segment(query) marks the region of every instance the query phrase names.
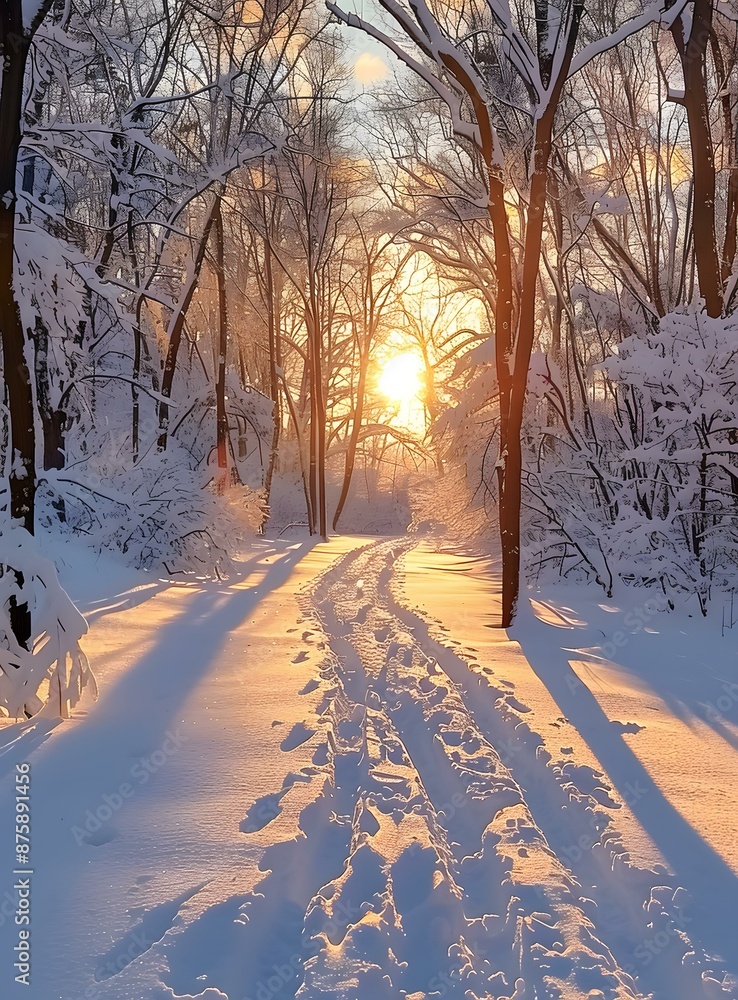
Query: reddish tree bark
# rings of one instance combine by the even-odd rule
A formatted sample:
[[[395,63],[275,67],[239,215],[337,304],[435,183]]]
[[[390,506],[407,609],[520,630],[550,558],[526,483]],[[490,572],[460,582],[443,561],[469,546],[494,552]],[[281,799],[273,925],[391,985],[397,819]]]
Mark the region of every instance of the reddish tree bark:
[[[716,189],[714,148],[710,125],[710,102],[707,88],[706,65],[706,53],[712,30],[713,0],[695,0],[690,31],[685,40],[682,17],[675,19],[671,31],[681,62],[684,82],[684,96],[681,100],[686,111],[689,132],[693,171],[694,246],[699,287],[708,315],[715,317],[721,315],[723,308],[722,272],[716,232],[715,211],[715,197]]]

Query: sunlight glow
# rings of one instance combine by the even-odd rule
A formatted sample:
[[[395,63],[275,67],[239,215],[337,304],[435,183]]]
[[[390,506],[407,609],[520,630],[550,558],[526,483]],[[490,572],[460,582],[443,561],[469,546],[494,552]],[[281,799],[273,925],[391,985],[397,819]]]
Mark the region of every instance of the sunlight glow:
[[[421,358],[417,354],[405,352],[394,356],[384,364],[379,380],[379,390],[390,400],[402,403],[407,403],[416,397],[422,388],[421,372],[423,365]]]
[[[384,78],[388,72],[388,67],[385,61],[378,55],[372,52],[365,51],[360,54],[354,64],[354,72],[356,80],[362,84],[370,84],[378,81]]]

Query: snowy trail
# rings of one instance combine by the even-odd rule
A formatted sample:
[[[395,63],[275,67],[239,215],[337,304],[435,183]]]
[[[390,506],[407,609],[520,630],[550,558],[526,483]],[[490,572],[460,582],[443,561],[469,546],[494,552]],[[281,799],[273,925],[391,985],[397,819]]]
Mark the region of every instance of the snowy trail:
[[[317,580],[303,602],[304,612],[324,634],[330,650],[322,667],[317,746],[313,757],[320,793],[299,819],[303,837],[270,849],[261,866],[271,871],[239,909],[246,945],[238,975],[244,997],[373,998],[444,996],[475,998],[663,997],[672,1000],[725,995],[689,937],[684,892],[665,872],[634,867],[607,812],[618,807],[605,777],[590,767],[552,761],[541,749],[541,739],[519,717],[525,711],[506,686],[496,687],[452,650],[432,638],[426,622],[402,604],[392,587],[408,542],[379,542],[346,554]],[[637,968],[638,950],[656,942],[646,968]],[[215,975],[211,982],[231,1000],[234,986]],[[177,947],[187,952],[200,930],[184,934]]]
[[[721,963],[712,956],[732,934],[698,913],[698,886],[673,873],[657,847],[637,843],[639,808],[606,773],[609,735],[590,741],[603,751],[596,759],[569,722],[532,696],[537,677],[514,642],[495,629],[491,655],[471,649],[463,614],[438,620],[421,608],[421,591],[444,585],[437,559],[421,587],[415,540],[340,540],[312,549],[287,545],[254,558],[257,576],[235,586],[164,592],[151,601],[158,641],[118,671],[97,707],[54,733],[42,725],[18,741],[33,758],[38,787],[64,787],[63,806],[36,792],[44,832],[34,849],[62,869],[47,889],[43,985],[30,993],[34,1000],[416,1000],[445,997],[469,1000],[646,1000],[736,1000]],[[185,742],[110,823],[76,843],[69,828],[141,758],[179,725]],[[124,649],[112,614],[102,644]],[[130,602],[120,621],[145,620]],[[137,725],[131,726],[127,705],[139,704]],[[167,701],[173,682],[182,689],[174,705]],[[10,743],[4,761],[19,750]]]
[[[428,796],[428,808],[439,821],[452,862],[450,876],[463,902],[453,949],[470,949],[478,957],[463,972],[459,995],[471,987],[474,995],[503,995],[493,970],[503,970],[509,987],[520,972],[519,995],[584,995],[599,988],[605,996],[629,996],[634,986],[626,972],[640,942],[669,930],[679,918],[679,890],[624,863],[622,847],[600,805],[615,805],[592,768],[554,767],[539,753],[540,739],[505,708],[510,693],[471,671],[467,663],[433,640],[419,617],[401,606],[390,591],[398,544],[391,542],[352,556],[322,584],[328,598],[316,604],[330,634],[347,634],[359,662],[374,666],[374,691],[381,685],[382,712],[395,722]],[[689,946],[664,948],[649,970],[667,996],[697,997],[701,991],[700,969],[680,963]],[[438,967],[451,978],[442,948],[438,955]],[[481,879],[492,892],[475,893]],[[366,714],[371,718],[372,689],[370,685]],[[497,924],[493,932],[474,923]],[[580,843],[590,849],[572,851]]]

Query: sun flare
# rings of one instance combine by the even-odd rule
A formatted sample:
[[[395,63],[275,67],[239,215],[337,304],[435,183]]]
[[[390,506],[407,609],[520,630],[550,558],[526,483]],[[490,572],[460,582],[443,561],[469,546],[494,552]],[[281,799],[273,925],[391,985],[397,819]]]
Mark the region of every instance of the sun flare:
[[[412,353],[402,353],[396,355],[384,364],[379,380],[379,390],[390,400],[402,403],[407,403],[416,397],[422,388],[421,371],[423,366],[421,358]]]

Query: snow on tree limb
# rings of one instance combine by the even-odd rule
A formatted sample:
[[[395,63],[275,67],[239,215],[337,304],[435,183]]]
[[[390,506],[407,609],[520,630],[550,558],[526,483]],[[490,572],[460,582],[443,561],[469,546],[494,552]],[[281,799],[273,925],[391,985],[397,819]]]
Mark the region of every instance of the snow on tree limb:
[[[480,141],[479,131],[473,124],[464,120],[461,115],[462,98],[460,94],[452,90],[444,84],[426,67],[408,53],[385,33],[355,14],[346,12],[330,0],[325,0],[328,10],[348,26],[358,28],[382,43],[402,62],[428,84],[447,105],[451,113],[454,131],[460,137],[469,140],[478,145]]]
[[[681,16],[688,4],[689,0],[680,0],[672,5],[667,2],[653,2],[647,5],[642,13],[626,21],[614,32],[585,46],[573,59],[569,73],[570,78],[580,71],[595,58],[607,51],[616,47],[624,41],[643,30],[650,25],[658,23],[663,27],[668,28],[677,18]]]
[[[507,43],[506,54],[512,64],[516,69],[533,94],[536,100],[540,101],[544,90],[540,74],[538,60],[525,39],[513,24],[508,0],[489,0],[490,10]]]
[[[489,99],[485,81],[459,40],[449,38],[424,0],[408,0],[413,15],[396,0],[378,0],[379,4],[395,21],[409,40],[438,66],[446,69],[471,99],[473,91],[485,101]],[[515,27],[507,0],[488,0],[491,14],[504,39],[503,52],[522,80],[531,98],[533,118],[539,117],[549,102],[552,89],[565,62],[568,34],[563,17],[558,19],[555,34],[550,31],[551,25],[541,34],[541,42],[551,59],[551,68],[547,87],[542,81],[540,61],[520,31]],[[613,32],[584,46],[571,60],[566,76],[571,78],[597,57],[653,24],[669,28],[677,18],[684,16],[689,0],[652,0],[640,14],[627,20]],[[449,102],[449,90],[430,69],[409,54],[388,35],[365,18],[345,11],[332,0],[325,0],[328,10],[347,25],[358,28],[379,41],[391,51],[409,68],[431,86],[450,107],[456,134],[470,139],[470,125],[461,118],[455,99]],[[461,70],[464,82],[454,68]]]

